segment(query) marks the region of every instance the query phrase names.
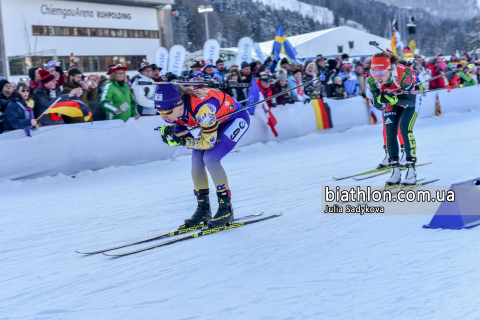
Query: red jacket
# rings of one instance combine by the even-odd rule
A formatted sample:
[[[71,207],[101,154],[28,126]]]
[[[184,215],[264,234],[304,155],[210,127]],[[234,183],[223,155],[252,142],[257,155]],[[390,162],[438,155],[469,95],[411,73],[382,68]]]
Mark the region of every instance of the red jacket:
[[[444,77],[440,77],[434,80],[430,81],[429,82],[429,89],[435,89],[446,88],[447,86],[444,81]],[[436,67],[433,63],[429,63],[424,69],[431,70],[431,76],[432,78],[441,74],[442,72],[440,68]]]

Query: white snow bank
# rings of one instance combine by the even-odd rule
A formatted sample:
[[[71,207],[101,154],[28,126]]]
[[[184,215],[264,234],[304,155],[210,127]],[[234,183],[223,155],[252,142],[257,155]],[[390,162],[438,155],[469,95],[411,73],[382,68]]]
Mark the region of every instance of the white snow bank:
[[[320,23],[327,24],[333,24],[334,18],[333,12],[326,8],[314,5],[307,4],[296,0],[253,0],[255,1],[271,7],[278,10],[283,9],[297,12],[301,14],[305,17],[308,17]]]

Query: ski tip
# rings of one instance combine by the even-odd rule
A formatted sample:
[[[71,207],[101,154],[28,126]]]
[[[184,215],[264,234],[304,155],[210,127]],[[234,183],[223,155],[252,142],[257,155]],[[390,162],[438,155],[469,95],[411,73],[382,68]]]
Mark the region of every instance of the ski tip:
[[[118,255],[114,255],[110,254],[102,253],[103,255],[113,258],[117,258],[121,256]]]
[[[95,253],[96,252],[86,252],[74,251],[77,253],[84,255],[91,255]]]

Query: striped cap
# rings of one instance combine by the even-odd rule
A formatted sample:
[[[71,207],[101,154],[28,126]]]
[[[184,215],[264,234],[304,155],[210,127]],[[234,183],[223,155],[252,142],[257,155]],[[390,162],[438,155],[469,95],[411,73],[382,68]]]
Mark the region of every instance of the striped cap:
[[[40,77],[41,75],[40,82],[44,84],[49,82],[55,79],[54,75],[47,70],[40,69],[39,71]]]

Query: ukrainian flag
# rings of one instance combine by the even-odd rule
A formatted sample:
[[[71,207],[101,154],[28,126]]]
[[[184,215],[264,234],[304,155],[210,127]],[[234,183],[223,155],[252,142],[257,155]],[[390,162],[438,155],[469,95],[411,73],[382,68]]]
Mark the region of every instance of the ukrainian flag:
[[[279,59],[279,54],[282,53],[286,55],[287,59],[290,63],[290,61],[296,62],[295,58],[297,54],[296,50],[294,48],[288,40],[283,31],[283,26],[280,26],[277,31],[273,45],[272,52],[272,56],[274,60],[278,61]]]

